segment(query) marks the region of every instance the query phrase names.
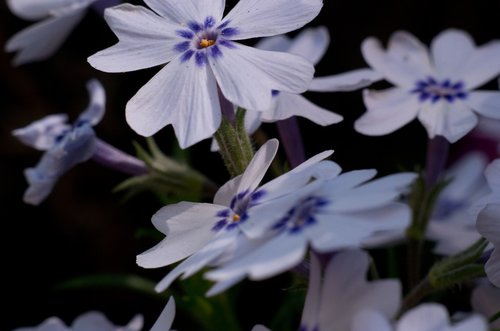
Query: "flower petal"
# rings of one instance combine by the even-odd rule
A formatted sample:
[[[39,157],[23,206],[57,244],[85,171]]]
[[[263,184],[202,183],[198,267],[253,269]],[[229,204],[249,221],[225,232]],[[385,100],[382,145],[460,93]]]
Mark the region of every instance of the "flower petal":
[[[126,104],[126,119],[128,124],[138,133],[144,136],[151,136],[168,124],[172,124],[181,148],[186,148],[212,135],[217,129],[220,123],[221,115],[216,82],[208,66],[199,67],[192,60],[183,64],[181,59],[178,58],[168,64],[136,93],[134,97]]]
[[[277,35],[275,36],[262,38],[256,43],[254,47],[262,50],[273,51],[287,52],[290,47],[292,43],[292,39],[285,35]]]
[[[180,202],[176,204],[168,205],[162,208],[154,215],[152,220],[155,227],[165,233],[166,237],[160,243],[137,256],[137,264],[142,267],[147,268],[153,268],[165,266],[178,261],[194,253],[207,244],[207,243],[216,233],[211,230],[213,226],[217,221],[217,212],[226,208],[223,206],[201,203]]]
[[[202,15],[201,18],[203,20],[207,17],[214,17],[215,21],[220,22],[222,18],[224,12],[225,4],[225,0],[209,0],[199,1],[187,0],[189,1],[193,1],[194,5],[197,7],[197,11]]]
[[[220,268],[206,273],[205,277],[212,280],[222,280],[244,274],[248,274],[250,279],[255,280],[260,280],[272,277],[291,268],[296,265],[303,259],[307,247],[305,239],[302,235],[290,235],[283,233],[267,242],[248,254],[240,257],[233,262],[225,265]]]
[[[7,5],[12,13],[21,18],[28,20],[36,20],[44,18],[48,16],[50,12],[56,9],[67,6],[71,4],[71,0],[46,0],[42,1],[38,0],[7,0]]]
[[[183,261],[172,270],[156,285],[155,289],[157,292],[161,292],[167,289],[172,283],[176,279],[183,274],[183,278],[186,278],[196,273],[220,257],[231,245],[235,240],[235,235],[231,233],[226,233],[218,238],[210,242],[200,250]]]
[[[123,4],[115,7],[106,9],[105,14],[105,20],[119,39],[118,43],[93,55],[88,58],[88,62],[95,68],[107,72],[124,72],[147,68],[163,64],[180,55],[179,51],[175,49],[175,45],[182,41],[176,34],[175,30],[179,28],[144,7],[127,4]]]
[[[375,82],[382,80],[385,77],[380,73],[368,68],[362,68],[340,74],[313,78],[308,90],[310,91],[323,92],[352,91],[368,86]]]
[[[447,29],[439,34],[432,40],[431,47],[431,52],[436,70],[443,79],[449,79],[453,81],[462,80],[461,76],[457,75],[465,60],[466,60],[475,52],[475,45],[473,40],[467,32],[455,29]]]
[[[160,315],[151,328],[150,331],[169,331],[173,322],[175,315],[175,301],[173,297],[170,297],[167,304],[160,314]]]
[[[26,145],[43,151],[48,149],[54,145],[57,136],[71,129],[71,125],[67,124],[68,117],[67,114],[52,114],[54,115],[49,115],[39,120],[33,122],[27,126],[12,131],[12,134],[18,139]]]
[[[379,331],[393,331],[393,329],[389,322],[389,320],[377,311],[373,310],[362,310],[357,314],[356,314],[353,320],[351,331],[364,331],[372,329]]]
[[[301,327],[305,326],[304,330],[312,330],[317,325],[318,321],[319,309],[322,283],[321,280],[321,265],[319,260],[316,254],[311,253],[310,269],[309,276],[309,283],[305,301],[301,321]]]
[[[259,37],[271,36],[280,34],[295,30],[303,26],[317,16],[323,5],[322,0],[275,0],[271,1],[263,0],[243,0],[238,2],[232,10],[224,18],[223,22],[230,22],[231,26],[237,28],[239,33],[232,38],[238,40]]]
[[[274,90],[295,93],[301,93],[305,91],[313,77],[314,69],[310,63],[298,56],[281,52],[265,51],[234,43],[232,47],[223,49],[222,56],[215,57],[209,57],[209,62],[222,92],[229,101],[244,108],[256,110],[265,110],[270,108],[272,95],[270,91]],[[289,68],[295,68],[291,72]]]
[[[465,103],[475,111],[480,114],[486,117],[494,119],[500,119],[500,92],[496,91],[472,91],[468,96],[463,102]]]
[[[308,28],[303,30],[294,38],[290,48],[289,47],[288,52],[298,55],[308,60],[314,65],[318,64],[326,52],[328,48],[330,41],[329,33],[327,28],[323,26],[315,28]]]
[[[76,25],[80,22],[86,11],[85,9],[79,9],[67,12],[65,15],[55,16],[47,19],[41,22],[35,24],[17,33],[8,40],[4,49],[9,52],[19,51],[12,63],[16,66],[31,62],[44,60],[53,55],[59,48]]]
[[[99,123],[104,115],[105,111],[105,104],[106,98],[105,91],[101,83],[97,79],[93,79],[87,82],[87,89],[90,96],[90,100],[89,104],[84,112],[79,116],[77,121],[86,121],[94,126]]]
[[[261,120],[264,122],[274,122],[278,120],[282,120],[294,116],[300,116],[306,118],[319,125],[324,126],[337,123],[343,120],[342,116],[314,104],[301,95],[284,92],[280,92],[280,94],[274,98],[276,98],[276,106],[268,111],[263,111],[261,114]]]
[[[404,314],[397,323],[397,330],[413,330],[417,329],[420,331],[446,330],[449,326],[449,320],[448,313],[444,306],[434,303],[425,303],[414,308]]]
[[[391,133],[414,119],[417,115],[420,105],[418,99],[402,89],[398,88],[393,88],[378,92],[369,90],[363,90],[363,96],[365,104],[368,109],[362,116],[355,121],[354,126],[355,130],[366,135],[383,135]]]
[[[439,101],[435,103],[426,102],[422,104],[422,108],[417,117],[426,129],[430,138],[432,138],[438,135],[444,136],[449,142],[453,143],[461,138],[475,127],[478,121],[477,117],[466,104],[457,100],[457,101],[451,104],[446,101]]]
[[[467,89],[471,90],[491,80],[500,74],[500,40],[495,40],[479,47],[461,65],[456,73],[457,77],[461,77],[464,82]]]
[[[256,189],[262,179],[273,160],[278,148],[279,143],[277,139],[270,139],[263,145],[260,148],[255,154],[242,176],[236,193],[240,193],[245,191],[252,192]]]
[[[192,0],[173,1],[157,0],[144,0],[144,2],[158,14],[163,17],[166,18],[174,23],[185,25],[189,22],[202,20],[202,14],[198,12],[196,3]]]
[[[499,248],[500,242],[500,229],[498,216],[500,211],[500,203],[488,204],[479,214],[476,225],[478,232],[491,242],[493,243],[495,247],[488,261],[485,266],[485,270],[489,280],[496,286],[500,288],[500,252]]]
[[[397,31],[391,35],[389,42],[387,51],[384,51],[379,40],[372,38],[368,38],[364,40],[361,46],[362,54],[369,65],[376,71],[382,73],[387,80],[396,85],[404,87],[412,87],[418,79],[425,77],[432,72],[428,55],[427,48],[417,39],[412,35],[404,31]]]
[[[131,320],[127,326],[121,327],[116,326],[107,319],[102,313],[94,311],[90,311],[77,317],[72,324],[71,330],[76,331],[85,331],[89,330],[98,331],[111,331],[115,330],[132,331],[138,331],[142,329],[143,323],[143,319],[141,315],[138,315]]]

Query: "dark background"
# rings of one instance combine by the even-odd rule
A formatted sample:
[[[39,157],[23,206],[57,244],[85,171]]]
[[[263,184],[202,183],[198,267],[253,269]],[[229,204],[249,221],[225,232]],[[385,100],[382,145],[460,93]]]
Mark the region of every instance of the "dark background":
[[[136,313],[143,313],[149,328],[166,302],[124,289],[103,288],[60,290],[56,285],[76,277],[105,273],[138,274],[156,281],[167,272],[167,268],[156,270],[143,270],[135,265],[135,255],[152,246],[157,240],[137,238],[137,228],[150,228],[150,217],[161,206],[153,196],[146,194],[122,203],[123,195],[111,193],[112,189],[126,177],[90,162],[78,166],[63,177],[47,200],[37,207],[24,204],[21,199],[26,186],[22,170],[37,163],[40,153],[16,141],[9,132],[49,114],[66,112],[73,121],[88,103],[85,81],[97,77],[107,89],[108,100],[105,118],[95,129],[100,138],[132,154],[132,139],[144,143],[126,124],[124,116],[125,104],[142,85],[157,72],[156,68],[121,74],[106,74],[93,69],[85,62],[88,56],[116,42],[114,35],[96,12],[90,11],[56,55],[48,60],[15,68],[9,65],[12,55],[0,51],[0,204],[2,212],[2,287],[2,300],[8,306],[0,321],[0,330],[9,330],[15,327],[37,325],[50,316],[59,316],[68,323],[81,313],[94,309],[101,310],[115,323],[124,324]],[[326,25],[330,31],[331,43],[329,50],[317,67],[317,77],[366,66],[358,48],[365,37],[372,35],[386,42],[391,33],[400,29],[408,30],[427,44],[443,29],[454,27],[468,30],[479,45],[500,36],[500,1],[340,1],[326,0],[322,12],[309,26]],[[345,170],[374,167],[385,173],[418,167],[424,160],[426,134],[419,123],[414,122],[390,135],[372,138],[353,132],[353,121],[364,112],[360,91],[349,93],[307,93],[311,100],[344,116],[344,122],[324,128],[300,119],[308,157],[327,149],[335,149],[334,158]],[[192,165],[221,184],[228,179],[218,154],[208,152],[210,142],[204,141],[189,149]],[[30,24],[13,16],[3,2],[0,6],[0,44],[4,45],[9,37]],[[250,329],[254,322],[266,323],[275,307],[259,303],[242,318],[244,329]],[[166,152],[172,149],[174,136],[169,126],[158,135],[157,141]],[[241,298],[242,305],[263,301],[272,302],[272,292],[261,292],[266,298]],[[251,284],[246,281],[245,286],[268,291],[265,282]],[[277,135],[272,124],[263,127],[270,137]],[[489,83],[488,88],[497,89],[496,83]],[[380,83],[375,87],[386,87],[386,83]],[[179,321],[176,328],[185,329]],[[228,1],[228,8],[236,2]]]

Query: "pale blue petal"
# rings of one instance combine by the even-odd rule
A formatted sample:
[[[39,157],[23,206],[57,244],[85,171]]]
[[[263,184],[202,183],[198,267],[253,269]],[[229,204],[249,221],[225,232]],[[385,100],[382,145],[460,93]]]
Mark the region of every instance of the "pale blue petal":
[[[90,96],[90,100],[89,104],[84,112],[78,118],[77,122],[84,121],[89,123],[93,126],[99,123],[104,115],[105,111],[105,105],[106,97],[104,88],[100,82],[95,79],[93,79],[87,82],[87,89]]]
[[[88,62],[95,68],[107,72],[124,72],[147,68],[166,63],[175,57],[180,55],[179,51],[175,49],[175,45],[183,40],[174,32],[181,27],[170,24],[167,20],[157,15],[145,7],[128,4],[123,4],[115,7],[106,9],[105,14],[105,18],[110,27],[119,39],[118,43],[93,55],[88,58]]]
[[[232,38],[238,40],[251,38],[277,35],[301,28],[317,16],[323,5],[322,0],[240,0],[224,19],[223,22],[230,22],[231,27],[237,28],[239,32]]]
[[[46,150],[55,145],[57,137],[63,133],[68,131],[71,129],[71,125],[67,124],[68,117],[67,114],[56,114],[52,115],[49,115],[39,120],[33,122],[25,127],[13,130],[12,133],[15,137],[25,144],[38,150]]]

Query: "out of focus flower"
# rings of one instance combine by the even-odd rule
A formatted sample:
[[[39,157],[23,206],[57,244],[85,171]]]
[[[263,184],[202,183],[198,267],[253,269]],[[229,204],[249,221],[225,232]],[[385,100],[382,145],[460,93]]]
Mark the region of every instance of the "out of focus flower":
[[[456,142],[476,126],[478,119],[475,113],[500,120],[500,91],[473,91],[478,87],[500,74],[500,41],[496,40],[477,48],[471,38],[465,31],[450,29],[439,34],[432,42],[430,51],[412,35],[403,31],[395,32],[390,38],[387,50],[383,50],[380,41],[374,38],[367,38],[362,45],[363,57],[374,70],[383,74],[387,80],[397,86],[383,91],[364,90],[364,101],[368,111],[355,122],[355,130],[368,135],[383,135],[395,131],[417,117],[424,126],[430,138],[438,135],[443,136],[450,142]]]
[[[494,245],[494,248],[492,253],[485,265],[485,270],[488,278],[494,286],[500,287],[500,215],[500,200],[495,203],[489,203],[479,212],[477,220],[477,228],[478,232]]]
[[[42,20],[41,21],[17,33],[8,40],[5,46],[6,51],[11,52],[18,52],[13,61],[14,65],[20,65],[31,62],[44,60],[53,55],[60,47],[74,28],[81,20],[85,14],[89,6],[96,4],[108,6],[116,4],[117,0],[7,0],[7,4],[9,8],[14,14],[23,19],[34,21]]]
[[[142,329],[143,323],[143,318],[139,315],[135,316],[126,326],[116,326],[112,323],[100,312],[92,311],[81,315],[74,320],[71,326],[66,326],[66,324],[57,317],[50,317],[39,325],[34,327],[24,327],[18,328],[12,331],[138,331]],[[165,327],[164,331],[169,331]]]
[[[147,68],[167,63],[126,105],[126,120],[137,133],[146,136],[151,136],[168,124],[172,124],[181,147],[186,148],[212,135],[218,128],[221,121],[220,93],[233,104],[249,109],[265,110],[270,108],[272,100],[272,90],[295,93],[305,92],[312,78],[315,69],[308,61],[291,54],[259,50],[236,42],[250,38],[277,35],[299,28],[313,19],[319,12],[322,6],[322,0],[242,0],[223,18],[225,1],[217,0],[195,1],[191,0],[175,1],[146,0],[154,12],[144,7],[126,4],[106,10],[105,19],[120,40],[117,44],[90,57],[88,62],[97,69],[108,72],[124,72]]]
[[[43,201],[51,192],[58,179],[74,166],[91,158],[96,150],[96,137],[93,128],[103,117],[105,110],[105,93],[101,84],[96,80],[92,80],[86,85],[90,95],[90,102],[86,110],[82,112],[73,125],[67,124],[67,114],[50,115],[27,126],[13,131],[13,135],[25,144],[32,147],[45,152],[36,167],[25,169],[25,176],[29,184],[23,198],[26,203],[37,205]]]
[[[447,311],[445,307],[439,304],[433,303],[426,303],[418,306],[408,311],[396,322],[392,322],[377,311],[363,311],[355,318],[354,323],[350,331],[443,331],[488,331],[487,321],[482,316],[474,315],[456,323],[450,323],[450,319]]]

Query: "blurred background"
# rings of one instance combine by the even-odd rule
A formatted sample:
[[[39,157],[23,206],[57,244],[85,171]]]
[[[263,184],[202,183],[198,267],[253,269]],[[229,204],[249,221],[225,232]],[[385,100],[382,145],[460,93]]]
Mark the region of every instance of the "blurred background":
[[[22,169],[36,165],[42,154],[13,139],[11,131],[49,114],[68,113],[72,122],[86,106],[89,99],[84,85],[91,78],[98,78],[106,89],[108,99],[106,115],[95,129],[100,138],[133,155],[133,139],[144,146],[144,139],[133,132],[125,122],[124,110],[126,102],[157,72],[158,68],[120,74],[107,74],[93,69],[86,61],[87,57],[115,43],[116,38],[98,13],[91,10],[55,55],[46,61],[14,67],[9,63],[14,55],[0,52],[0,205],[3,212],[3,236],[2,296],[7,308],[0,319],[0,330],[7,330],[23,326],[37,325],[50,316],[58,316],[68,323],[80,314],[89,310],[101,310],[116,324],[125,324],[137,313],[144,314],[146,327],[150,327],[167,300],[118,284],[98,283],[68,286],[68,281],[95,275],[137,275],[156,283],[169,269],[144,270],[135,265],[135,256],[156,243],[162,236],[140,236],[141,229],[151,229],[150,216],[162,206],[152,195],[144,194],[123,202],[123,194],[111,192],[126,176],[101,167],[90,161],[75,167],[60,180],[47,200],[35,207],[22,203],[22,195],[27,186]],[[325,0],[323,11],[309,26],[327,25],[331,39],[330,49],[316,68],[316,76],[330,75],[366,66],[360,52],[360,44],[367,36],[376,36],[385,43],[392,32],[402,29],[409,31],[427,44],[442,30],[452,27],[467,30],[479,45],[500,37],[500,1],[437,1],[417,0],[343,1]],[[345,121],[328,127],[319,127],[306,120],[300,119],[307,156],[311,156],[326,149],[335,149],[333,159],[345,169],[376,168],[383,174],[405,169],[414,170],[422,166],[425,158],[426,134],[420,124],[415,121],[392,134],[382,137],[366,137],[353,131],[353,123],[364,111],[360,91],[346,93],[308,93],[307,97],[319,105],[344,115]],[[249,330],[255,322],[269,324],[280,295],[288,285],[281,279],[262,282],[243,282],[245,289],[238,292],[236,310],[241,313],[242,330]],[[193,166],[221,185],[228,177],[218,154],[209,152],[210,141],[204,141],[187,150]],[[12,35],[31,24],[14,16],[3,2],[0,6],[0,44],[4,45]],[[166,154],[176,148],[172,128],[166,127],[155,138]],[[264,124],[263,129],[269,137],[277,136],[273,124]],[[452,154],[468,143],[464,141],[452,146]],[[498,89],[497,82],[490,82],[485,88]],[[389,86],[384,82],[376,84],[375,88]],[[227,1],[228,9],[237,1]],[[184,329],[182,322],[175,323]],[[142,1],[129,1],[138,4]]]

